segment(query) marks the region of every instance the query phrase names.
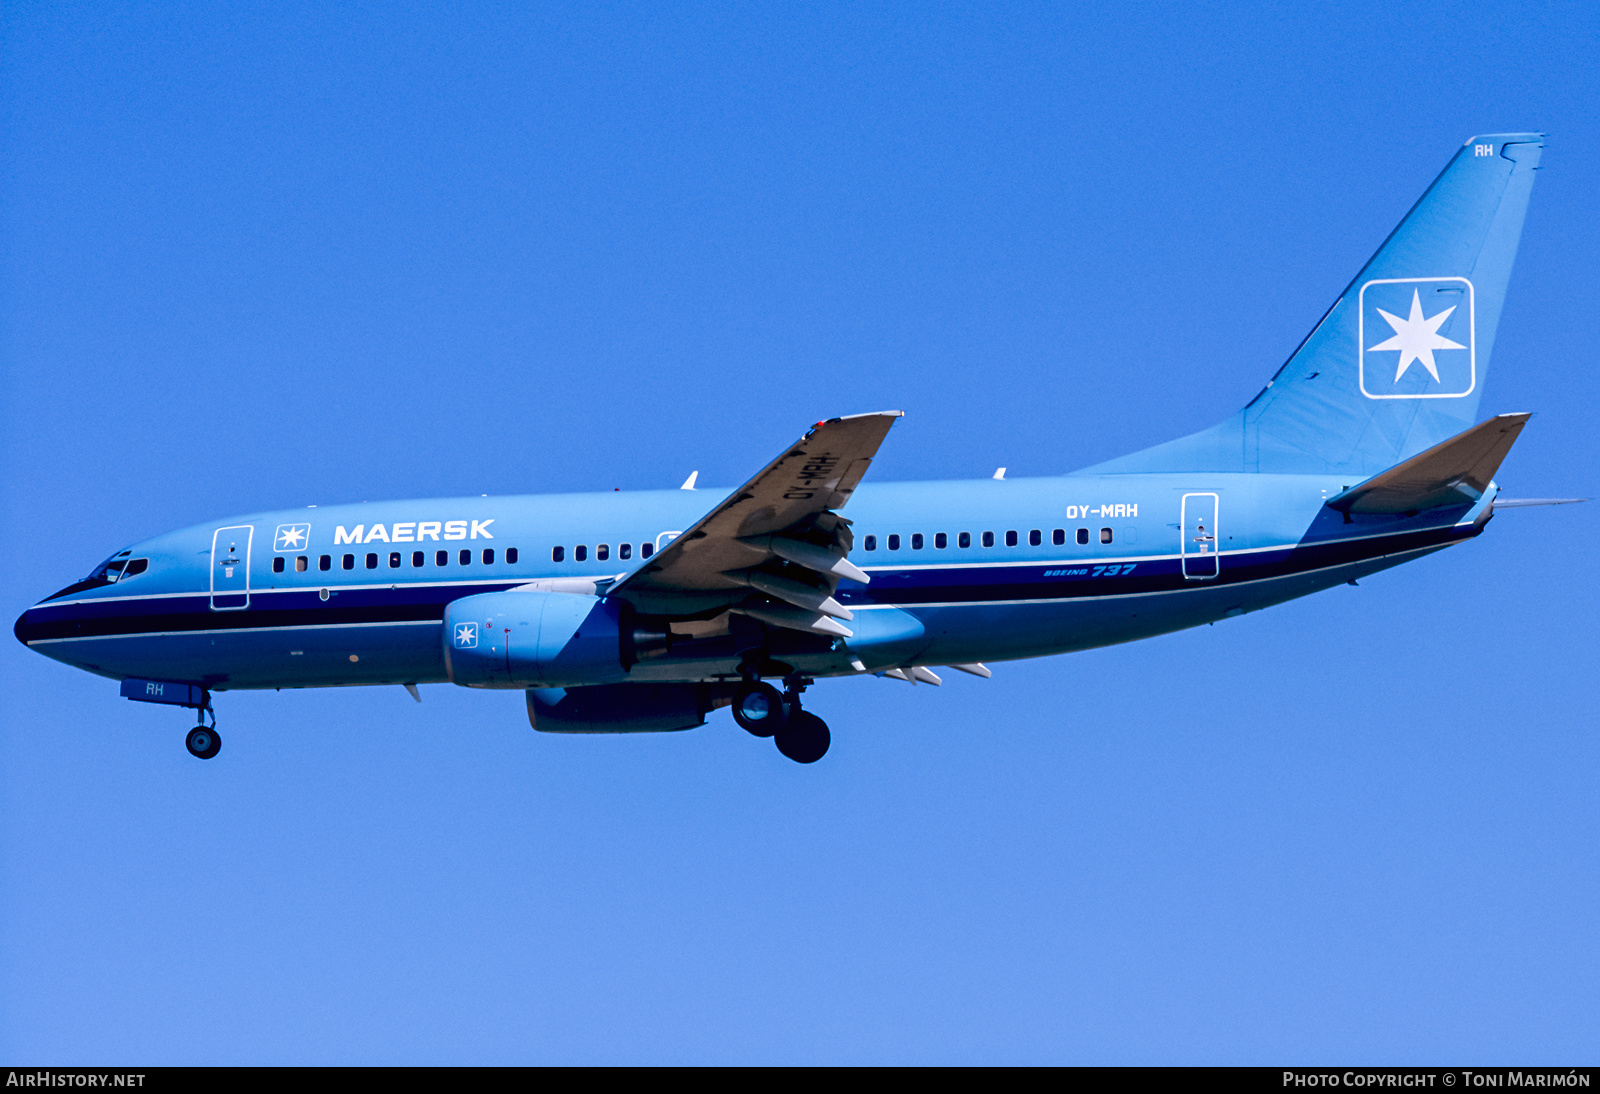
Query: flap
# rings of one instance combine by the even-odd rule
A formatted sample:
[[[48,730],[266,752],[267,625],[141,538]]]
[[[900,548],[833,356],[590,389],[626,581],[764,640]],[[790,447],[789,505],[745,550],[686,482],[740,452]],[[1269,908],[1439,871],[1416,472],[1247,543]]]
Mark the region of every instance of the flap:
[[[844,560],[852,543],[847,521],[830,512],[845,505],[900,411],[892,411],[837,418],[821,422],[764,469],[608,592],[651,614],[690,614],[721,606],[734,608],[756,588],[766,597],[750,602],[766,621],[773,622],[798,608],[823,619],[841,614],[829,598],[840,577],[866,578]],[[825,621],[803,626],[794,622],[780,624],[837,635],[842,629]],[[812,589],[795,591],[795,580],[813,585]]]

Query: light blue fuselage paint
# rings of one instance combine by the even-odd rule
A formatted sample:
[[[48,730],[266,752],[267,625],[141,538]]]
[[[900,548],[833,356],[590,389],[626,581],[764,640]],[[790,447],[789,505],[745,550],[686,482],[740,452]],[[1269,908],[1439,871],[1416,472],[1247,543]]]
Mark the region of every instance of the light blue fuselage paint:
[[[740,670],[811,677],[1034,657],[1119,643],[1235,616],[1358,578],[1478,535],[1492,514],[1495,488],[1467,490],[1455,503],[1395,513],[1327,504],[1349,489],[1461,434],[1474,423],[1542,142],[1538,134],[1502,134],[1470,139],[1260,394],[1238,413],[1208,430],[1066,476],[1033,479],[861,484],[842,514],[854,525],[851,557],[871,582],[844,581],[836,598],[852,615],[848,639],[744,621],[718,632],[713,611],[655,615],[605,604],[606,580],[627,574],[726,496],[710,490],[422,500],[257,513],[157,536],[117,554],[90,577],[27,610],[14,630],[31,649],[91,672],[215,690],[458,681],[517,687],[511,633],[498,617],[461,619],[457,644],[474,641],[475,679],[454,674],[445,619],[484,602],[463,600],[545,579],[593,580],[595,615],[621,635],[622,655],[591,682],[665,684],[732,680]],[[658,688],[650,701],[663,710],[677,701]],[[541,647],[529,663],[561,660]],[[662,714],[667,728],[691,722]]]

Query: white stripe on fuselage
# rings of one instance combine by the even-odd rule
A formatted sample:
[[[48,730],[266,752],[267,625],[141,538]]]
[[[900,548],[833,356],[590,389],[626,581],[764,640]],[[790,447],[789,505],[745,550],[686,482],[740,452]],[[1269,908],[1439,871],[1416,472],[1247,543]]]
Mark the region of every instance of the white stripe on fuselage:
[[[1219,584],[1212,580],[1197,580],[1194,584],[1172,589],[1138,592],[1000,600],[932,602],[914,602],[899,604],[852,605],[851,612],[894,609],[912,611],[921,608],[982,608],[1098,601],[1179,595],[1223,588],[1234,589],[1260,584],[1290,580],[1310,575],[1361,566],[1367,563],[1435,551],[1453,545],[1446,542],[1293,573]],[[168,636],[211,635],[222,633],[261,633],[398,626],[442,626],[442,620],[402,620],[356,623],[288,625],[275,627],[234,627],[173,631],[163,631],[32,640],[28,645]]]
[[[386,621],[351,623],[307,624],[265,627],[244,627],[212,628],[172,631],[137,632],[133,633],[83,636],[31,640],[28,646],[58,643],[156,637],[164,636],[213,635],[232,633],[247,634],[261,634],[275,632],[405,626],[441,626],[442,620],[393,620]]]

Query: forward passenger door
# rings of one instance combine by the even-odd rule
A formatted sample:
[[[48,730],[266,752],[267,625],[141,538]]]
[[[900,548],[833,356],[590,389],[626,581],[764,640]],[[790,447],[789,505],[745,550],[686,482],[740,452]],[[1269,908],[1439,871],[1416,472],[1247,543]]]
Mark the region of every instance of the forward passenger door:
[[[212,610],[237,610],[247,608],[249,603],[249,585],[250,555],[253,536],[253,525],[223,527],[214,532],[211,556],[210,606]]]

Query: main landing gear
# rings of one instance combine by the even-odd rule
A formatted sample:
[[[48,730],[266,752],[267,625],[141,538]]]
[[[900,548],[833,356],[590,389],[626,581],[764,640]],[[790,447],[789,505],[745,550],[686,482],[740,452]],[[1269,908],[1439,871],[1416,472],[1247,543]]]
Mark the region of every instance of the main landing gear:
[[[801,709],[800,694],[809,681],[797,676],[787,678],[785,693],[757,678],[747,678],[735,693],[731,711],[737,724],[757,737],[773,737],[778,751],[798,763],[814,763],[825,755],[831,743],[831,734],[824,720]]]
[[[204,693],[204,706],[198,709],[199,724],[188,732],[186,739],[186,746],[191,755],[201,759],[210,759],[216,756],[220,750],[221,738],[215,727],[215,715],[209,703],[209,693]],[[211,724],[206,726],[206,715],[211,714]]]

